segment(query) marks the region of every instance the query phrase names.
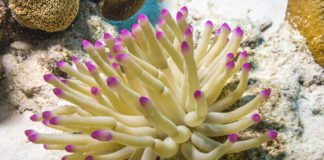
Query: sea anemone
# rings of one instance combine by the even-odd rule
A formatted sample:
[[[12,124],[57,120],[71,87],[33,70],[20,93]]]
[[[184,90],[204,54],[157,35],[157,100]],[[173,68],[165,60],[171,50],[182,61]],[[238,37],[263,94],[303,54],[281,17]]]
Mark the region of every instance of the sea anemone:
[[[71,79],[65,79],[50,74],[44,75],[44,80],[54,86],[53,92],[56,96],[74,104],[61,107],[30,116],[32,121],[41,121],[48,127],[64,131],[64,133],[47,134],[31,130],[24,131],[31,143],[44,144],[45,149],[65,150],[71,154],[63,157],[64,160],[107,160],[115,159],[154,160],[158,158],[173,159],[215,160],[225,154],[238,152],[258,146],[262,143],[276,138],[277,132],[271,130],[258,137],[240,141],[237,133],[260,121],[262,117],[257,113],[250,114],[261,102],[269,97],[271,91],[267,89],[260,92],[253,100],[238,108],[230,110],[228,108],[241,98],[247,86],[248,76],[251,66],[247,61],[249,55],[244,51],[238,55],[237,50],[242,39],[243,33],[239,27],[231,31],[230,27],[225,23],[217,30],[212,41],[214,26],[211,21],[207,21],[199,43],[195,44],[193,40],[194,28],[185,21],[189,11],[184,7],[177,13],[175,21],[171,16],[168,10],[163,9],[158,24],[160,30],[156,31],[152,26],[146,16],[141,13],[138,17],[138,24],[133,24],[131,32],[127,30],[121,30],[119,39],[113,38],[108,32],[103,35],[103,42],[97,41],[93,44],[86,40],[82,41],[84,49],[91,57],[93,62],[87,60],[84,64],[76,57],[71,58],[77,69],[62,61],[57,62],[58,69],[70,75]],[[231,93],[225,96],[220,96],[224,87],[229,79],[240,70],[240,81],[236,89]],[[226,142],[218,142],[228,136]]]

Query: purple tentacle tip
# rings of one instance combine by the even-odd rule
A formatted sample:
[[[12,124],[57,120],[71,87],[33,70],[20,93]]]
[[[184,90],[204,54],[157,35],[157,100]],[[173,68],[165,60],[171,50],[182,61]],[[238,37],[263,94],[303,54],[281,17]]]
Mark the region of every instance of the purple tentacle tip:
[[[146,97],[143,96],[139,98],[140,103],[142,107],[146,107],[147,105],[151,103],[150,99]]]
[[[62,79],[61,81],[63,84],[67,84],[67,80]]]
[[[56,63],[56,66],[60,69],[67,63],[63,61],[60,61]]]
[[[112,88],[116,87],[119,83],[119,80],[115,77],[110,77],[108,78],[107,78],[106,82],[108,86]]]
[[[232,61],[230,61],[226,63],[226,68],[229,69],[233,69],[235,67],[235,63]]]
[[[35,121],[37,121],[39,118],[40,117],[36,114],[32,114],[34,115],[30,116],[30,120]]]
[[[127,57],[128,59],[128,55],[124,54],[118,54],[116,57],[116,58],[118,62],[123,62]]]
[[[92,46],[92,44],[87,40],[83,40],[82,43],[84,48],[86,49]]]
[[[113,47],[113,51],[116,53],[119,53],[123,51],[123,47],[120,45],[116,45]]]
[[[242,69],[245,71],[250,71],[251,67],[251,64],[249,63],[245,63],[244,65],[243,63]]]
[[[44,111],[42,114],[43,119],[47,120],[53,117],[55,115],[50,111]]]
[[[74,152],[75,150],[75,146],[73,145],[67,145],[65,148],[66,151],[69,152]]]
[[[164,37],[164,36],[163,32],[159,31],[157,31],[156,34],[156,38],[159,40]]]
[[[74,63],[79,62],[79,58],[75,56],[74,57],[73,55],[72,60]]]
[[[260,122],[261,118],[260,114],[256,113],[252,114],[251,117],[252,121],[254,121],[256,123]]]
[[[184,17],[184,16],[181,12],[177,12],[176,17],[176,19],[177,21],[183,19]]]
[[[54,125],[58,125],[59,121],[59,117],[57,116],[55,117],[51,119],[50,119],[49,123],[50,121],[50,124]]]
[[[163,17],[169,14],[169,11],[166,9],[162,9],[161,12],[161,17]]]
[[[100,90],[100,89],[96,87],[92,87],[91,89],[91,93],[95,96],[97,96],[99,94]]]
[[[132,31],[134,31],[141,28],[138,28],[141,26],[138,24],[133,24],[131,28]]]
[[[115,57],[111,54],[108,55],[109,60],[113,60],[114,58]]]
[[[184,35],[184,36],[188,37],[192,37],[192,28],[190,27],[188,27],[185,32]]]
[[[103,47],[103,43],[102,43],[99,41],[95,41],[95,48],[99,48]]]
[[[213,27],[214,26],[212,22],[212,21],[209,20],[204,24],[208,27]]]
[[[194,98],[196,99],[200,99],[202,95],[203,94],[201,90],[196,90],[194,93]]]
[[[237,142],[239,138],[237,134],[233,133],[228,136],[228,140],[232,143],[233,143]]]
[[[27,137],[31,136],[32,135],[37,133],[37,132],[31,129],[30,129],[28,130],[27,130],[24,132]]]
[[[266,98],[268,98],[270,95],[271,94],[271,90],[269,89],[267,90],[265,90],[261,91],[261,94]]]
[[[115,69],[118,69],[120,67],[118,63],[112,63],[112,67]]]
[[[53,91],[54,94],[59,97],[63,95],[64,93],[64,91],[63,90],[58,88],[54,88]]]
[[[32,142],[33,142],[33,143],[38,141],[40,137],[39,134],[35,133],[37,134],[34,134],[28,137],[28,140]]]
[[[86,157],[85,160],[94,160],[93,156],[90,155]]]
[[[223,23],[225,24],[222,24],[221,28],[227,29],[230,33],[231,32],[231,28],[229,27],[227,23]]]
[[[108,141],[112,139],[112,133],[108,131],[102,130],[96,130],[98,131],[94,131],[91,135],[91,137],[100,141]]]
[[[243,36],[243,32],[241,28],[240,27],[236,27],[238,28],[235,28],[234,33],[239,36]]]
[[[49,146],[46,144],[44,144],[43,147],[45,149],[49,149]]]
[[[271,130],[266,133],[269,138],[273,140],[274,138],[275,140],[278,134],[276,131],[272,130]]]
[[[114,40],[116,44],[122,44],[123,42],[124,41],[120,38],[115,38]]]
[[[103,37],[105,40],[114,38],[108,33],[104,33]]]
[[[52,74],[45,74],[43,77],[43,79],[47,82],[51,81],[54,77],[55,78],[56,77]]]
[[[62,160],[66,160],[67,156],[64,156],[60,159]]]
[[[126,29],[122,29],[120,32],[120,36],[123,37],[129,37],[130,35],[130,31],[129,31]]]
[[[190,47],[189,44],[185,41],[183,41],[181,45],[181,49],[182,53],[186,53],[190,51]]]
[[[232,60],[234,58],[234,54],[232,53],[228,53],[226,56],[226,58]]]
[[[51,123],[47,120],[43,120],[42,123],[46,126],[50,124]]]
[[[165,24],[165,23],[164,19],[160,18],[159,20],[158,18],[158,24],[159,26]]]
[[[188,8],[185,6],[181,8],[180,11],[183,12],[188,12]]]
[[[241,56],[244,58],[248,58],[248,56],[247,51],[244,51],[240,53],[240,57]]]
[[[188,29],[190,29],[192,33],[193,32],[193,28],[194,29],[192,25],[190,25],[189,24]]]
[[[89,72],[92,73],[96,71],[97,69],[95,65],[93,65],[91,61],[86,61],[85,64],[88,69]]]
[[[147,22],[148,20],[147,16],[143,14],[139,14],[138,17],[138,23],[140,24],[144,22]]]
[[[216,34],[219,35],[220,35],[221,31],[221,29],[217,29]]]

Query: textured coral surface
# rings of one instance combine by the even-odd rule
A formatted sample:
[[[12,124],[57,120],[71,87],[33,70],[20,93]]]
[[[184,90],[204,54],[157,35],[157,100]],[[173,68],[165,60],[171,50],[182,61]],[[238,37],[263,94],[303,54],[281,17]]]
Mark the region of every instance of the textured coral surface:
[[[53,32],[60,31],[65,29],[72,23],[78,12],[79,6],[79,0],[9,0],[9,6],[12,13],[19,22],[26,26],[30,28],[36,29],[40,29],[49,32]]]
[[[317,63],[324,67],[324,0],[289,0],[288,3],[287,14],[286,18],[292,26],[298,29],[301,33],[307,40],[308,46],[313,54],[315,59]]]

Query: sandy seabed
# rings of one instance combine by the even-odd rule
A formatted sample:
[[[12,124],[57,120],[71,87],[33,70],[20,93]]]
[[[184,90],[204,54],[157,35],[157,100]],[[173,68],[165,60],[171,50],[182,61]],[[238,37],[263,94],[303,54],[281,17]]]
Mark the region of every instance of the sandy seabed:
[[[244,37],[241,49],[249,52],[249,60],[253,66],[247,91],[244,95],[254,95],[264,88],[272,88],[271,98],[257,109],[263,116],[263,122],[241,134],[242,137],[254,136],[261,132],[271,129],[279,131],[278,139],[270,144],[264,144],[257,148],[244,152],[244,159],[304,159],[311,160],[324,159],[324,139],[322,135],[324,135],[324,75],[323,70],[314,60],[305,43],[305,39],[284,20],[287,0],[213,0],[193,0],[189,1],[181,0],[161,0],[162,5],[170,10],[173,16],[181,6],[187,6],[189,10],[188,20],[195,28],[195,39],[199,39],[203,24],[207,20],[212,20],[217,27],[226,22],[233,28],[240,25],[244,31]],[[80,45],[75,45],[73,49],[64,46],[61,42],[65,40],[64,35],[68,36],[72,31],[64,31],[62,41],[51,37],[49,40],[32,43],[21,41],[13,42],[7,49],[2,58],[2,68],[3,72],[0,79],[1,88],[0,93],[0,151],[0,160],[59,160],[66,152],[44,150],[42,146],[30,143],[24,134],[25,129],[33,129],[45,132],[56,132],[38,123],[30,122],[29,116],[67,103],[52,95],[52,87],[43,81],[42,76],[47,73],[56,73],[55,62],[61,60],[69,60],[72,55],[76,55],[84,59],[88,59],[81,50]],[[86,20],[89,26],[93,39],[100,37],[102,33],[108,30],[116,34],[113,27],[102,20],[97,16],[87,12]]]

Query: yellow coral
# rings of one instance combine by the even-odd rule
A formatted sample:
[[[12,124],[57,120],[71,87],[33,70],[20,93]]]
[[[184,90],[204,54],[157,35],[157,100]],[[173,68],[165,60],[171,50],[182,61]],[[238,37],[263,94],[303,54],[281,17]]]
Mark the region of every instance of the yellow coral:
[[[64,30],[72,23],[78,12],[79,8],[79,0],[9,0],[9,6],[14,17],[21,23],[25,26],[34,29],[40,29],[49,32],[55,32]]]

